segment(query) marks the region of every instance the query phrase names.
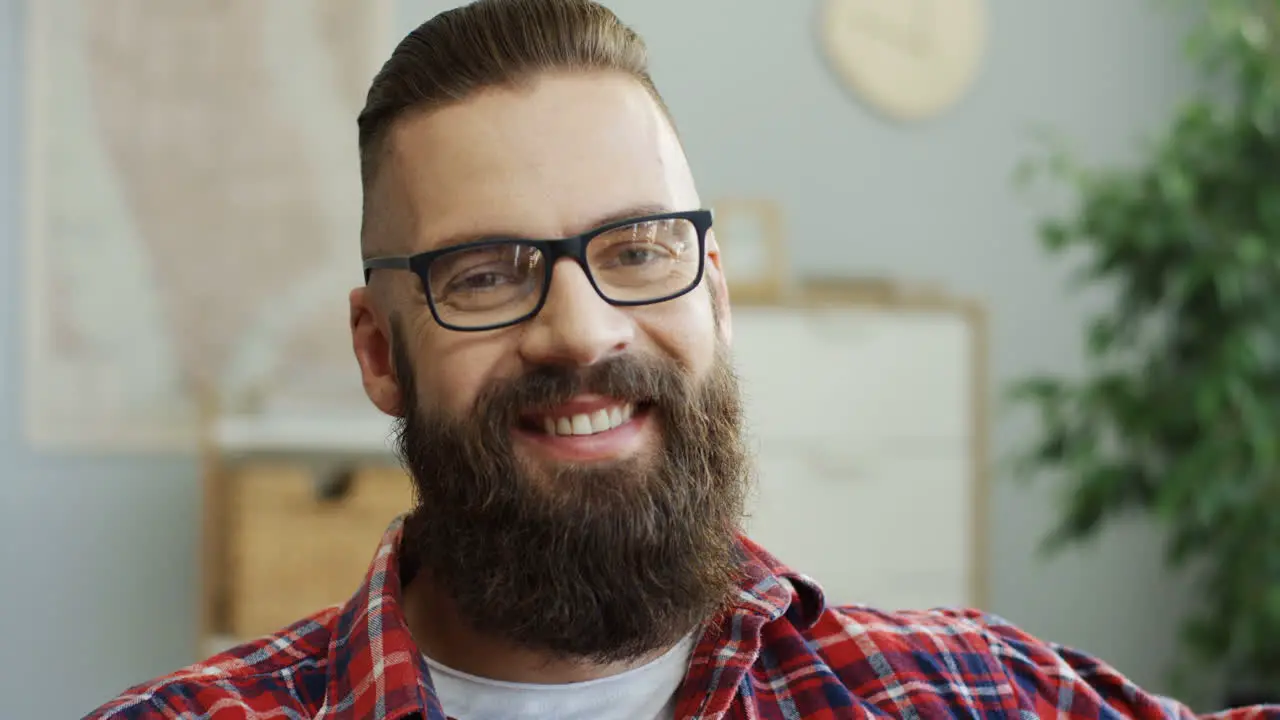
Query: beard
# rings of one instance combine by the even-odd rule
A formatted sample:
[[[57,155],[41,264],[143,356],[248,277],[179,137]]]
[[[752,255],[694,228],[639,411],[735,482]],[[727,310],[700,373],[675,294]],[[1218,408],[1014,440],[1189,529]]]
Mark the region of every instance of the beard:
[[[750,464],[743,437],[742,409],[736,377],[722,342],[711,370],[699,381],[676,363],[628,354],[585,368],[543,367],[484,389],[471,411],[459,418],[423,407],[398,322],[393,324],[393,355],[403,398],[397,441],[401,457],[413,481],[418,501],[406,520],[402,547],[406,576],[421,572],[429,583],[447,594],[470,629],[552,657],[606,663],[637,660],[671,645],[722,610],[735,594],[742,559],[737,539],[750,486]],[[657,420],[662,442],[650,452],[608,463],[537,465],[517,456],[511,434],[530,410],[553,407],[587,392],[631,403]]]

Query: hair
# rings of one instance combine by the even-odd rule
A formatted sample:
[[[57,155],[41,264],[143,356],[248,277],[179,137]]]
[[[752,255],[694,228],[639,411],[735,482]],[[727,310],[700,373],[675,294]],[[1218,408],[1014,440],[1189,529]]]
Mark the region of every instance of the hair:
[[[559,71],[610,71],[624,73],[641,82],[670,120],[670,114],[649,74],[646,46],[642,38],[607,8],[591,0],[480,0],[433,16],[403,39],[372,81],[363,109],[358,118],[360,163],[366,221],[369,213],[369,198],[390,127],[407,113],[428,111],[468,99],[479,92],[496,87],[521,87],[543,73]]]

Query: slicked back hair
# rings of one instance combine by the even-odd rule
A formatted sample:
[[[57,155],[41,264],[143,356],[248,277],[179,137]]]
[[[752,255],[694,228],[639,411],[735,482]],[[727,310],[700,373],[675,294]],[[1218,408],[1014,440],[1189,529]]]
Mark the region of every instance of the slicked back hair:
[[[646,88],[670,121],[670,115],[649,74],[647,52],[643,39],[607,8],[591,0],[477,0],[469,4],[435,15],[404,38],[372,81],[364,108],[358,118],[361,176],[364,195],[364,232],[369,228],[370,195],[377,176],[389,128],[406,113],[431,110],[467,99],[484,90],[496,87],[518,87],[544,73],[560,71],[614,71],[632,76]]]

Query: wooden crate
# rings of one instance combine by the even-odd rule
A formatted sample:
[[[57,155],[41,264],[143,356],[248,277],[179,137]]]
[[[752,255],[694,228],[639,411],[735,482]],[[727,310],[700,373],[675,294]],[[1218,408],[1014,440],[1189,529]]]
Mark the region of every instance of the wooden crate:
[[[240,640],[268,634],[329,605],[345,602],[361,583],[388,523],[412,507],[411,482],[399,468],[369,468],[354,472],[342,493],[329,498],[319,491],[313,474],[307,468],[284,465],[255,464],[238,468],[226,476],[222,539],[225,543],[221,561],[222,618],[216,633]]]

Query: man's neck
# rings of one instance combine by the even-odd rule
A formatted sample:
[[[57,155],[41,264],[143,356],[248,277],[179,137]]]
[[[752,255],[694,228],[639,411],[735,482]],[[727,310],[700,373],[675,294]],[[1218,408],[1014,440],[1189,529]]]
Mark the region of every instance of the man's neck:
[[[447,594],[431,586],[423,574],[419,574],[403,589],[402,600],[406,624],[420,650],[433,660],[460,672],[499,681],[530,684],[564,684],[581,682],[617,675],[657,659],[670,648],[662,648],[647,656],[628,662],[603,664],[559,657],[526,649],[508,641],[487,635],[468,626]]]

